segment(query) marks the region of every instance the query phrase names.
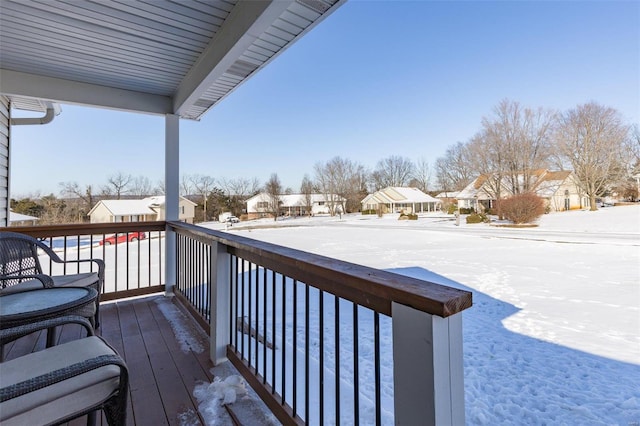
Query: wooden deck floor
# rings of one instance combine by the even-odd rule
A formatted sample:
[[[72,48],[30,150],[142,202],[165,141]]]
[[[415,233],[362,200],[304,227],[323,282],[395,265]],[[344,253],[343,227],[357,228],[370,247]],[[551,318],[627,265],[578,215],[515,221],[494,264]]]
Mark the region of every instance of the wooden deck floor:
[[[209,358],[207,337],[187,315],[183,313],[173,301],[158,294],[144,298],[101,304],[101,327],[97,334],[101,335],[117,350],[127,363],[130,377],[130,393],[127,425],[200,425],[204,423],[198,412],[197,401],[193,395],[194,386],[201,381],[211,382],[212,378],[210,371],[213,366]],[[45,347],[45,331],[18,340],[5,347],[5,358],[10,359]],[[84,334],[79,325],[67,325],[59,330],[58,343],[80,338]],[[184,326],[188,329],[191,345],[183,343]],[[86,417],[72,421],[70,425],[86,425]],[[173,332],[176,325],[182,328],[180,333]],[[102,425],[107,424],[103,418]]]

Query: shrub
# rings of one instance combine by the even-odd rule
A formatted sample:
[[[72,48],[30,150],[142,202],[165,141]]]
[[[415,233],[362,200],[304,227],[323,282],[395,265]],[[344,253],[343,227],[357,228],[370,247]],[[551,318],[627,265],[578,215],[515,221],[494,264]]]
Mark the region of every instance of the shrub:
[[[399,220],[417,220],[418,218],[417,214],[408,213],[410,214],[401,213],[398,219]]]
[[[545,213],[545,200],[533,193],[523,193],[501,200],[500,206],[500,210],[502,214],[506,219],[510,220],[515,224],[523,224],[533,222]]]
[[[366,210],[362,210],[361,214],[364,215],[372,215],[377,214],[377,211],[374,209],[370,209]]]
[[[457,209],[457,205],[453,204],[450,204],[447,208],[447,213],[450,214],[454,214]]]
[[[473,213],[466,217],[466,223],[468,224],[481,223],[485,223],[489,222],[489,220],[487,216],[483,213],[479,214]]]
[[[475,213],[475,212],[474,208],[460,208],[460,214],[471,214]]]

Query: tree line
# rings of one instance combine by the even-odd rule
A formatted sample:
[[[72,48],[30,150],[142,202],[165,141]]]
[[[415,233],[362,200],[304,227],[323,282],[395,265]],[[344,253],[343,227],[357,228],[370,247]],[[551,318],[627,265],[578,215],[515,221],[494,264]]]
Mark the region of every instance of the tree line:
[[[437,185],[444,191],[456,191],[463,188],[480,175],[486,175],[488,186],[498,200],[506,189],[514,195],[529,192],[533,183],[532,174],[539,169],[572,170],[578,179],[581,191],[590,198],[591,209],[596,209],[596,198],[614,193],[628,199],[638,199],[637,177],[640,172],[640,132],[638,126],[626,124],[617,110],[592,102],[583,104],[564,112],[540,108],[535,109],[521,106],[518,102],[503,100],[494,109],[491,115],[482,119],[481,129],[466,142],[459,142],[449,147],[443,157],[437,159],[434,166]]]
[[[595,209],[595,198],[614,192],[631,199],[638,199],[637,178],[640,172],[640,131],[638,126],[625,123],[617,110],[590,102],[564,112],[541,108],[524,107],[520,103],[506,99],[498,104],[488,116],[483,117],[479,131],[466,142],[458,142],[448,147],[444,155],[431,163],[423,157],[415,161],[406,157],[393,155],[378,161],[372,171],[357,161],[338,156],[315,164],[311,175],[305,173],[299,188],[283,187],[276,172],[263,184],[256,178],[217,179],[204,174],[182,175],[179,193],[197,203],[196,221],[215,220],[219,214],[228,211],[239,217],[245,212],[247,199],[261,192],[266,192],[270,199],[269,211],[277,216],[281,194],[302,193],[311,211],[311,193],[324,194],[331,212],[356,212],[360,210],[361,202],[368,194],[389,186],[410,186],[432,194],[443,191],[459,191],[480,175],[488,176],[488,182],[497,199],[506,190],[513,194],[525,193],[531,189],[533,173],[539,169],[574,170],[584,194],[591,198],[591,206]],[[101,199],[137,198],[164,194],[164,182],[152,184],[148,178],[119,172],[107,178],[107,183],[96,189],[90,185],[81,185],[76,182],[60,183],[60,198],[52,194],[42,197],[30,197],[11,201],[12,211],[39,217],[42,223],[72,223],[86,221],[88,212]]]

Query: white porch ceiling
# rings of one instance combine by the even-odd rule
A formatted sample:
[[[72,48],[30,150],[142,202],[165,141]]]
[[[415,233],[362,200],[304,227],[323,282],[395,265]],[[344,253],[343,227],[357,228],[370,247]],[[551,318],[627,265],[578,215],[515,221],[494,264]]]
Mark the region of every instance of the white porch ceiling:
[[[86,105],[155,114],[176,114],[185,119],[199,119],[213,106],[340,6],[344,0],[38,0],[0,0],[0,94],[9,97],[15,107],[34,109],[45,101]]]

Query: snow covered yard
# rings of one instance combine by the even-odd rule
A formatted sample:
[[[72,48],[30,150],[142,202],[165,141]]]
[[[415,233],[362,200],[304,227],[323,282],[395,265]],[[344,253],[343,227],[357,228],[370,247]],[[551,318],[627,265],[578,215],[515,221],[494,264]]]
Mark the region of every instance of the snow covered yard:
[[[465,379],[468,424],[634,424],[640,421],[640,246],[640,206],[624,206],[591,212],[583,211],[551,214],[541,218],[538,228],[518,230],[463,224],[457,228],[449,216],[433,214],[416,221],[397,221],[395,216],[381,218],[356,215],[339,218],[298,219],[278,222],[270,229],[252,229],[245,224],[228,229],[247,236],[344,260],[468,289],[474,293],[474,307],[464,312]],[[297,225],[295,230],[282,225]]]

